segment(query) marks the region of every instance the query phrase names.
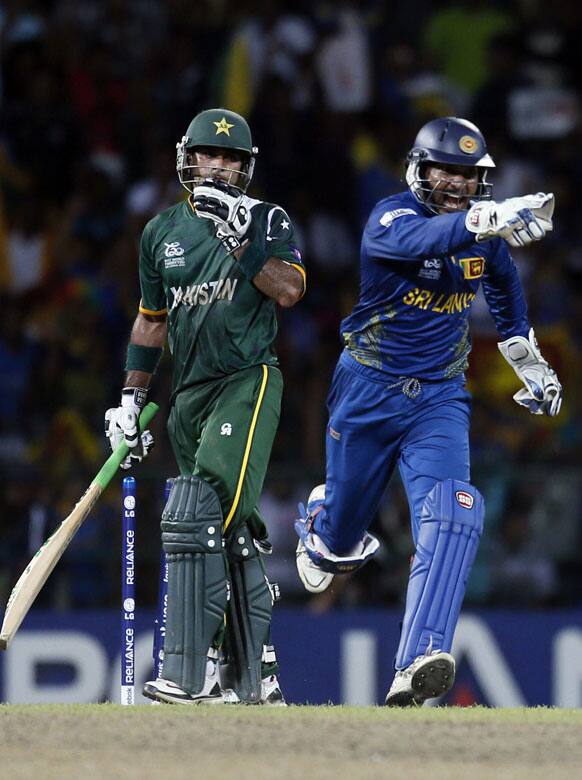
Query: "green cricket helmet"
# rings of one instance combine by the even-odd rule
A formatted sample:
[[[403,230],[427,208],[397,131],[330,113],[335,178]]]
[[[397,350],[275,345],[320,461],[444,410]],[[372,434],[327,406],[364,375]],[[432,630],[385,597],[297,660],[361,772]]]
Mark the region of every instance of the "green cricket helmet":
[[[181,140],[177,144],[177,156],[176,167],[181,184],[189,192],[206,177],[201,175],[193,152],[198,147],[228,149],[241,153],[243,160],[241,171],[232,171],[222,168],[213,169],[213,172],[228,172],[227,182],[246,193],[252,177],[258,148],[253,146],[250,128],[247,122],[241,115],[223,108],[204,110],[195,116]]]

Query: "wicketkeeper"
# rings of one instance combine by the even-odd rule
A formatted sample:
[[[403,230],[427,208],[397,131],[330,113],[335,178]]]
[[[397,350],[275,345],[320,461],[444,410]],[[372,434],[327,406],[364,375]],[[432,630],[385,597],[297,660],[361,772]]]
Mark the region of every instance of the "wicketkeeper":
[[[298,533],[297,568],[307,590],[320,593],[329,586],[334,576],[358,569],[377,552],[379,543],[368,531],[391,473],[398,467],[410,506],[412,534],[416,549],[409,580],[401,637],[394,664],[395,675],[385,700],[388,706],[413,706],[449,691],[455,678],[455,661],[450,652],[467,582],[484,525],[484,500],[471,481],[469,444],[470,398],[464,383],[470,350],[469,315],[480,285],[500,336],[499,349],[524,385],[513,398],[534,414],[558,415],[563,392],[556,374],[541,354],[528,315],[522,287],[509,249],[542,239],[552,228],[554,195],[540,193],[494,202],[486,173],[495,166],[479,128],[465,120],[449,116],[434,120],[422,127],[407,157],[406,176],[408,190],[380,201],[372,211],[362,238],[360,298],[352,313],[340,324],[345,348],[338,361],[328,398],[329,416],[326,443],[326,483],[313,489],[296,527]]]

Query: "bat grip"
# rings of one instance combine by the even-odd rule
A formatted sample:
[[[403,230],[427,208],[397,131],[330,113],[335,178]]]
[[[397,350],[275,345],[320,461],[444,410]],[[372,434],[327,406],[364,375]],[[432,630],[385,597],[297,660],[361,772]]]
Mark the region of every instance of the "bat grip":
[[[117,471],[121,463],[129,453],[129,449],[126,443],[122,442],[107,460],[95,477],[92,484],[97,483],[103,490],[107,486]],[[140,432],[142,432],[153,418],[159,409],[159,406],[153,402],[149,402],[140,413],[139,420],[139,424]]]

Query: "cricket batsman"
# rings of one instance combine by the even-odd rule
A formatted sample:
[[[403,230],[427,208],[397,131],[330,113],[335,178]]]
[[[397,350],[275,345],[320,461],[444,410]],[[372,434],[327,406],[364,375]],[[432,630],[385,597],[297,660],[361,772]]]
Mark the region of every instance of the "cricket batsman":
[[[162,543],[168,564],[167,617],[162,678],[145,683],[144,695],[161,702],[184,704],[235,702],[285,704],[277,676],[278,667],[269,636],[273,596],[260,556],[270,551],[266,528],[257,507],[278,423],[283,384],[273,343],[277,332],[276,306],[292,307],[304,294],[306,275],[289,216],[280,206],[247,196],[257,154],[246,119],[234,112],[218,107],[195,115],[177,147],[177,174],[189,197],[156,216],[146,225],[141,240],[139,262],[141,300],[127,349],[126,372],[120,406],[106,412],[106,431],[113,449],[125,439],[131,451],[124,465],[143,459],[151,445],[151,435],[138,436],[138,420],[167,338],[173,361],[173,382],[168,430],[179,470],[161,519]],[[222,664],[217,662],[220,647]]]
[[[397,466],[408,498],[415,552],[411,567],[400,640],[394,663],[395,675],[385,701],[388,706],[414,706],[448,692],[455,679],[455,662],[450,652],[467,581],[483,529],[484,500],[471,482],[469,445],[470,399],[464,383],[470,349],[469,314],[480,284],[500,336],[499,349],[524,385],[513,398],[533,414],[558,415],[563,394],[557,375],[542,356],[529,320],[524,295],[510,249],[542,239],[552,228],[554,195],[541,193],[494,202],[487,172],[495,166],[479,129],[467,120],[447,116],[430,121],[420,130],[407,157],[406,178],[408,190],[380,201],[371,212],[361,243],[361,277],[359,302],[340,326],[344,347],[336,367],[328,398],[329,419],[326,436],[326,482],[313,490],[295,526],[299,536],[296,561],[300,578],[309,592],[325,591],[335,576],[356,570],[374,555],[380,543],[367,531],[391,474]]]

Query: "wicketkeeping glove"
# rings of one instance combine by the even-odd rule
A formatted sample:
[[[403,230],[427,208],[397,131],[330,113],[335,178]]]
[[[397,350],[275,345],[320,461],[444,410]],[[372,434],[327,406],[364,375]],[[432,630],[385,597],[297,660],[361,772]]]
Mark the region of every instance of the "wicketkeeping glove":
[[[121,464],[121,468],[126,470],[136,463],[141,462],[147,455],[154,445],[154,440],[149,430],[143,431],[140,437],[138,423],[138,418],[147,400],[147,390],[143,388],[123,388],[120,407],[108,409],[105,414],[105,432],[113,451],[124,441],[131,451]]]
[[[522,247],[543,237],[553,229],[552,218],[555,204],[553,194],[538,193],[521,197],[511,198],[500,202],[490,201],[481,201],[474,204],[467,213],[465,223],[466,228],[477,235],[477,242],[484,241],[496,236],[503,238],[513,247]]]
[[[228,236],[233,236],[239,239],[244,236],[251,224],[251,213],[245,196],[240,189],[221,181],[213,179],[207,179],[193,188],[193,202],[198,216],[214,221],[217,226],[217,234],[220,239]]]
[[[555,372],[542,356],[537,343],[533,329],[530,329],[527,340],[524,336],[515,336],[497,344],[498,348],[525,386],[512,396],[517,403],[527,408],[532,414],[539,414],[545,413],[550,416],[556,416],[560,411],[562,400],[562,387]]]

